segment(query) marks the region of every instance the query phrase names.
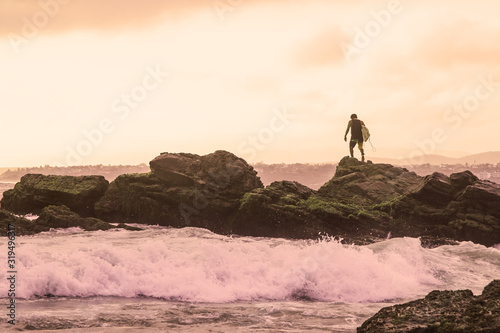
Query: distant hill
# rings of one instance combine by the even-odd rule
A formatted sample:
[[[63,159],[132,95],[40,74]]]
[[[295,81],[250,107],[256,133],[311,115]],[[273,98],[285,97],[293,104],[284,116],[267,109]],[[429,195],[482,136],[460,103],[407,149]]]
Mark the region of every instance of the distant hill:
[[[102,175],[109,181],[113,180],[119,175],[127,173],[145,173],[150,171],[149,165],[145,164],[139,165],[107,165],[109,166],[101,165],[75,166],[65,167],[46,166],[27,168],[3,168],[5,169],[0,175],[0,182],[17,182],[26,174],[30,173],[34,174],[55,175],[84,176],[82,175]]]
[[[495,164],[500,163],[500,151],[497,151],[493,152],[488,152],[471,155],[464,157],[458,159],[460,164],[466,164],[464,163],[473,164],[483,164],[488,163]]]
[[[470,155],[459,158],[454,158],[438,155],[426,155],[419,159],[415,159],[415,164],[409,164],[409,160],[385,158],[368,158],[375,163],[385,163],[399,166],[404,165],[408,170],[416,172],[418,175],[425,176],[437,171],[447,175],[468,170],[472,172],[481,179],[485,179],[499,183],[500,181],[500,151]],[[311,188],[316,190],[332,178],[337,165],[336,163],[311,164],[294,163],[296,164],[272,164],[256,163],[254,167],[265,186],[274,181],[285,180],[296,181]]]
[[[500,151],[475,154],[459,158],[453,158],[440,155],[427,155],[415,160],[413,165],[408,165],[408,160],[400,159],[371,157],[367,158],[375,163],[385,163],[395,165],[405,165],[410,171],[414,171],[418,174],[424,176],[436,171],[446,174],[468,170],[474,172],[478,177],[500,183]],[[274,181],[285,180],[296,181],[313,189],[318,189],[333,177],[337,163],[306,164],[308,163],[280,164],[266,164],[261,162],[253,165],[265,186]],[[103,175],[107,180],[111,181],[121,174],[150,172],[148,164],[142,164],[133,166],[105,166],[101,165],[93,166],[59,167],[52,167],[48,166],[35,168],[0,168],[0,183],[18,182],[25,173],[35,173],[80,176],[78,175]],[[12,184],[4,184],[8,187],[12,187]],[[485,166],[485,164],[492,164],[492,166]]]
[[[0,175],[4,173],[6,171],[10,169],[15,169],[17,168],[12,168],[0,167]]]
[[[475,154],[466,156],[459,158],[446,157],[446,156],[431,154],[416,158],[412,161],[408,159],[378,158],[368,158],[375,163],[387,163],[395,165],[399,165],[408,164],[410,162],[414,162],[414,164],[429,164],[433,165],[450,164],[491,164],[495,165],[500,163],[500,151],[493,152],[488,152]]]

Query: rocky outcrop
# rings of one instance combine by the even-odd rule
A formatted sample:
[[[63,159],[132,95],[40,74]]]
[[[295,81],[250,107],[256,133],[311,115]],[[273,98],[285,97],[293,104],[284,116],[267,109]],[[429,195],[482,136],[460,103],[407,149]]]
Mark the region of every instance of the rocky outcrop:
[[[447,239],[462,241],[473,241],[487,246],[491,246],[500,242],[500,185],[487,181],[480,180],[469,171],[453,174],[448,177],[438,172],[422,178],[403,168],[398,168],[388,164],[361,163],[355,159],[346,157],[340,161],[334,178],[317,191],[319,196],[338,202],[360,205],[371,216],[377,210],[386,214],[385,224],[382,219],[372,219],[371,229],[389,232],[395,237],[402,236],[425,237],[428,242],[432,238],[447,243]]]
[[[231,221],[240,204],[240,200],[246,193],[263,186],[255,170],[242,159],[226,151],[217,151],[213,153],[203,156],[192,154],[177,154],[163,153],[150,162],[152,172],[145,174],[121,175],[111,183],[108,190],[96,205],[97,216],[105,220],[116,222],[134,222],[179,227],[186,226],[203,227],[219,233],[232,233]]]
[[[22,214],[33,213],[38,214],[45,207],[51,205],[64,205],[68,207],[72,210],[84,216],[90,216],[94,214],[94,204],[104,194],[108,187],[108,182],[103,176],[83,176],[79,177],[67,176],[57,176],[51,175],[47,176],[39,174],[29,174],[22,177],[20,182],[17,183],[14,188],[3,193],[3,197],[1,201],[1,207],[17,214]]]
[[[418,186],[396,200],[391,206],[391,216],[403,221],[395,235],[406,233],[420,223],[434,236],[448,237],[461,241],[471,241],[491,246],[500,241],[500,185],[487,181],[480,180],[468,171],[453,174],[449,177],[439,173],[435,173],[426,177],[419,182]]]
[[[377,333],[381,332],[392,333],[408,333],[412,332],[431,333],[437,332],[458,333],[487,333],[500,332],[500,280],[495,280],[485,287],[481,296],[474,296],[470,290],[448,291],[434,291],[428,294],[425,298],[407,303],[384,308],[379,311],[376,315],[366,321],[357,329],[357,333]]]
[[[423,178],[405,169],[386,164],[363,163],[353,158],[346,157],[341,160],[332,179],[316,191],[296,182],[286,181],[275,182],[264,188],[255,170],[242,159],[226,151],[218,151],[207,155],[163,153],[150,162],[151,173],[120,175],[110,185],[100,176],[81,177],[26,175],[12,190],[5,192],[1,207],[17,213],[40,213],[45,206],[62,205],[84,217],[96,217],[104,221],[123,223],[129,222],[178,227],[190,226],[206,228],[216,233],[255,236],[297,238],[316,238],[320,234],[329,234],[357,244],[370,243],[390,236],[397,237],[420,237],[427,246],[452,243],[456,241],[471,241],[490,246],[500,242],[500,185],[479,179],[470,172],[455,173],[448,177],[438,172]]]
[[[241,199],[241,203],[233,224],[233,232],[242,235],[275,237],[304,239],[317,238],[320,234],[340,237],[346,242],[360,244],[365,244],[385,238],[387,234],[386,228],[380,226],[386,225],[387,214],[379,211],[367,211],[360,204],[344,203],[321,196],[315,191],[296,182],[286,181],[280,181],[271,184],[265,188],[256,189],[248,193]]]
[[[193,154],[177,153],[179,154],[167,153],[163,153],[150,162],[150,167],[153,173],[167,186],[183,186],[187,187],[192,186],[199,188],[206,187],[207,191],[217,191],[220,196],[233,199],[238,199],[246,193],[254,189],[264,187],[255,170],[244,160],[231,153],[219,150],[211,154],[201,156]]]
[[[128,230],[142,230],[140,229],[123,224],[116,226],[95,218],[90,217],[84,218],[72,211],[67,206],[48,206],[43,208],[39,216],[36,220],[29,220],[25,218],[16,216],[6,210],[0,209],[0,227],[4,230],[9,230],[9,224],[14,226],[16,235],[30,235],[50,230],[51,229],[77,227],[81,228],[86,231],[106,230],[118,228],[122,228]]]
[[[83,218],[65,206],[46,206],[41,212],[38,218],[35,222],[38,226],[49,231],[52,228],[62,228],[79,227],[86,231],[107,230],[117,228],[121,228],[129,230],[140,230],[142,229],[128,226],[124,224],[116,226],[109,223],[93,217],[89,217]]]
[[[362,205],[378,204],[392,200],[405,193],[418,184],[422,178],[413,172],[409,172],[407,169],[393,166],[389,164],[374,164],[370,161],[363,163],[354,158],[344,157],[339,163],[333,178],[319,189],[318,192],[321,196],[340,202],[350,202]]]
[[[5,232],[4,235],[7,235],[7,230],[12,230],[12,226],[14,226],[16,235],[30,235],[38,233],[46,230],[43,228],[41,228],[31,221],[25,218],[16,216],[10,212],[4,209],[0,209],[0,228]],[[11,227],[8,226],[11,225]]]
[[[500,242],[500,185],[487,181],[480,180],[469,171],[453,174],[448,177],[439,173],[421,177],[405,169],[386,164],[362,163],[352,158],[346,157],[341,160],[333,178],[318,190],[318,197],[334,202],[357,206],[367,213],[367,217],[373,217],[367,226],[360,226],[366,235],[367,231],[390,232],[393,237],[404,236],[419,237],[424,236],[428,242],[431,238],[447,243],[447,239],[462,241],[471,241],[489,246]],[[376,210],[386,215],[375,215]]]
[[[245,194],[241,200],[237,214],[234,218],[233,227],[233,232],[242,235],[246,235],[270,237],[299,238],[313,238],[322,230],[321,219],[316,216],[310,211],[305,203],[316,192],[311,189],[296,182],[288,181],[274,182],[265,188],[259,188]]]

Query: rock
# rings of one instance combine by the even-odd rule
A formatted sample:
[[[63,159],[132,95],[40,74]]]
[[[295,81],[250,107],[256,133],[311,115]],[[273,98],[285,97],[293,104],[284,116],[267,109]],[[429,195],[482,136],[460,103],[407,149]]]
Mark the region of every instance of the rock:
[[[153,173],[147,173],[145,174],[128,174],[118,176],[110,185],[104,196],[97,202],[95,207],[97,217],[107,221],[120,223],[125,222],[166,225],[180,227],[184,225],[183,218],[179,206],[183,202],[189,204],[192,199],[194,191],[186,190],[185,187],[170,187],[166,185]]]
[[[335,236],[349,243],[362,244],[372,243],[376,239],[385,238],[387,232],[377,226],[384,224],[382,216],[386,218],[385,214],[378,211],[370,212],[355,204],[344,204],[324,198],[311,189],[296,182],[286,181],[279,181],[271,184],[265,188],[256,189],[246,194],[242,199],[238,213],[234,219],[233,232],[241,235],[305,239],[316,238],[321,234]]]
[[[453,174],[449,177],[439,173],[421,177],[405,169],[386,164],[361,163],[356,158],[344,157],[339,164],[334,177],[320,189],[314,198],[322,203],[320,207],[344,205],[352,209],[344,210],[340,216],[328,216],[317,211],[322,218],[330,221],[327,226],[334,224],[340,225],[345,219],[345,215],[357,216],[359,212],[364,212],[364,223],[358,220],[354,222],[357,232],[353,234],[352,223],[344,223],[344,234],[359,237],[363,234],[379,236],[384,233],[391,233],[393,237],[424,237],[427,245],[442,243],[453,243],[453,240],[474,242],[489,246],[500,242],[500,185],[480,180],[469,171]],[[376,211],[387,214],[376,214]]]
[[[103,176],[82,176],[78,177],[68,176],[55,176],[51,175],[47,176],[39,174],[27,174],[21,178],[21,181],[17,183],[13,189],[4,192],[1,202],[2,208],[6,209],[15,213],[22,214],[32,213],[37,214],[45,207],[51,205],[65,205],[74,211],[85,216],[90,216],[94,214],[94,205],[106,191],[109,183]]]
[[[5,235],[7,235],[7,230],[9,230],[9,224],[14,225],[15,227],[15,231],[16,235],[32,235],[45,230],[26,218],[16,216],[13,214],[3,209],[0,209],[0,228],[5,231]]]
[[[127,225],[124,223],[119,223],[115,228],[128,230],[129,231],[139,231],[144,230],[144,229]]]
[[[96,217],[104,221],[119,223],[138,223],[177,227],[188,226],[206,228],[216,233],[271,237],[302,238],[317,238],[320,233],[341,237],[347,242],[364,244],[383,239],[390,233],[393,237],[420,237],[423,245],[453,244],[457,241],[469,241],[490,246],[500,242],[500,185],[479,179],[468,171],[454,174],[449,177],[439,173],[421,177],[405,169],[386,164],[363,163],[354,158],[344,157],[340,162],[333,178],[316,191],[296,182],[286,181],[275,182],[264,188],[255,170],[242,159],[226,151],[218,151],[207,155],[163,153],[150,162],[151,173],[120,175],[109,185],[104,178],[97,176],[80,177],[27,175],[11,190],[4,193],[2,207],[17,213],[39,213],[46,207],[52,205],[68,207],[69,211],[58,209],[54,217],[47,213],[55,208],[47,209],[39,222],[47,221],[46,226],[84,224],[89,231],[93,226],[108,228],[97,220],[82,222],[82,217]],[[28,224],[33,232],[38,229]]]
[[[232,233],[231,219],[239,208],[241,198],[246,193],[263,186],[255,170],[242,159],[228,152],[222,151],[218,151],[204,156],[183,153],[177,154],[163,153],[150,162],[152,172],[147,174],[135,174],[118,176],[110,185],[108,190],[100,201],[96,205],[96,215],[105,220],[115,222],[133,222],[178,227],[189,226],[207,228],[214,232],[225,233]]]
[[[318,235],[318,232],[322,231],[321,224],[321,220],[308,210],[305,203],[315,192],[315,191],[299,183],[290,181],[274,182],[265,188],[259,188],[245,194],[241,200],[238,212],[234,219],[234,223],[233,232],[240,235],[293,238],[312,238]]]
[[[115,226],[96,218],[91,217],[83,218],[65,206],[52,206],[44,207],[35,223],[44,230],[49,230],[52,228],[61,228],[80,227],[86,231],[107,230],[117,228],[123,228],[129,230],[139,230],[141,229],[126,226],[125,224]]]
[[[452,182],[451,179],[443,174],[435,172],[431,175],[425,177],[424,179],[414,191],[412,194],[412,197],[416,198],[423,203],[433,206],[441,207],[445,206],[452,200],[458,189]]]
[[[422,179],[413,172],[410,172],[406,169],[393,166],[389,164],[383,164],[363,163],[354,158],[344,157],[339,163],[334,177],[317,191],[319,195],[342,202],[351,202],[364,205],[373,204],[378,204],[392,200],[408,191],[408,189],[417,184]]]
[[[199,155],[184,153],[162,153],[150,162],[150,167],[153,173],[161,180],[170,186],[194,186],[196,182],[193,176],[194,170],[190,170],[190,167],[199,163],[200,157]]]
[[[316,238],[318,234],[323,233],[341,237],[357,244],[364,244],[385,238],[389,232],[394,237],[408,236],[421,238],[426,246],[436,246],[440,244],[455,244],[454,240],[471,240],[489,246],[500,242],[498,228],[498,188],[492,183],[485,183],[469,172],[458,173],[447,177],[438,172],[423,178],[405,169],[386,164],[361,163],[357,159],[346,157],[340,161],[334,177],[316,192],[296,182],[285,181],[275,182],[264,189],[254,170],[241,159],[227,152],[218,151],[212,154],[201,156],[193,154],[162,154],[150,162],[152,172],[147,174],[122,175],[113,182],[104,196],[96,205],[96,214],[102,219],[117,222],[134,222],[179,227],[187,226],[202,227],[223,234],[236,233],[240,235],[297,238]]]
[[[366,321],[357,329],[358,333],[372,333],[384,332],[389,333],[420,332],[425,333],[444,332],[455,333],[482,332],[487,333],[500,332],[500,280],[495,280],[485,287],[481,296],[474,296],[470,290],[448,291],[434,291],[430,293],[423,299],[381,309],[376,315]]]
[[[211,189],[217,189],[222,196],[229,198],[239,198],[246,193],[254,189],[264,187],[255,170],[242,159],[229,152],[219,150],[211,154],[201,156],[193,154],[181,154],[163,153],[150,162],[150,166],[153,173],[168,186],[194,186],[198,187],[205,186]]]
[[[479,179],[467,170],[466,172],[458,173],[453,174],[449,177],[441,173],[436,172],[425,177],[411,192],[412,192],[409,197],[417,199],[421,202],[436,207],[446,207],[451,201],[456,199],[459,194],[470,185],[478,184]]]
[[[463,210],[469,212],[482,212],[486,215],[491,215],[500,219],[500,185],[489,181],[478,180],[468,185],[457,197],[456,200],[460,203]]]
[[[425,236],[421,236],[423,237],[419,237],[421,244],[422,247],[427,248],[434,248],[445,245],[459,245],[459,242],[451,239],[449,238],[439,237]]]
[[[465,188],[465,187],[474,183],[480,179],[469,171],[463,171],[465,172],[454,173],[450,175],[450,179],[453,184],[459,188]]]
[[[79,227],[87,231],[106,230],[116,228],[123,228],[129,230],[141,230],[141,229],[123,225],[114,226],[98,219],[89,217],[83,218],[65,206],[48,206],[43,208],[38,218],[33,221],[20,217],[14,215],[6,210],[0,209],[0,227],[4,230],[8,230],[8,225],[11,224],[15,226],[16,235],[31,235],[49,230],[53,228],[60,228]]]
[[[439,173],[435,173],[426,177],[415,187],[395,201],[391,208],[393,217],[400,220],[405,220],[404,225],[422,225],[422,234],[438,237],[448,237],[460,241],[471,241],[485,245],[490,246],[500,242],[500,192],[500,185],[487,181],[480,180],[469,171],[461,173],[453,174],[449,177]],[[401,227],[395,235],[407,234],[407,230]]]

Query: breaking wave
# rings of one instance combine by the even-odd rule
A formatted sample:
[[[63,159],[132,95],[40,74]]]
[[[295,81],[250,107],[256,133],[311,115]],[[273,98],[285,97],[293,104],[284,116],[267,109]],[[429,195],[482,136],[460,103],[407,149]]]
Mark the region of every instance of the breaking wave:
[[[279,300],[302,299],[337,302],[378,302],[397,299],[406,299],[423,295],[434,289],[468,288],[478,293],[491,280],[500,276],[500,250],[466,242],[453,246],[444,246],[433,249],[422,248],[417,238],[397,238],[366,246],[344,245],[334,240],[304,241],[280,239],[220,236],[203,229],[193,228],[178,229],[150,227],[145,231],[134,232],[119,230],[84,232],[78,229],[55,231],[33,236],[17,237],[17,297],[28,299],[46,295],[75,297],[104,296],[137,297],[142,296],[194,302],[226,302],[256,300]],[[7,273],[0,272],[2,298],[7,296]],[[1,237],[0,248],[7,248],[7,238]],[[6,250],[0,252],[0,262],[6,262]]]

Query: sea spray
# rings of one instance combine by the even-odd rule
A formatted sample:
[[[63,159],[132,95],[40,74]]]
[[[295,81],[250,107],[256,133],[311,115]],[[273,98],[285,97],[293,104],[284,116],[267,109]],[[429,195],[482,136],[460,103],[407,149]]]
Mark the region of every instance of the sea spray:
[[[432,290],[456,286],[481,289],[493,277],[500,277],[500,251],[471,243],[428,249],[422,248],[417,238],[395,238],[367,246],[345,245],[330,239],[315,241],[220,236],[203,229],[191,228],[178,229],[149,227],[141,232],[122,231],[70,232],[55,231],[38,235],[19,237],[18,262],[19,283],[17,296],[26,299],[47,295],[75,297],[102,296],[134,297],[145,296],[173,300],[211,303],[261,300],[282,301],[300,299],[333,302],[363,303],[420,297]],[[6,281],[5,273],[0,271],[0,280]]]

